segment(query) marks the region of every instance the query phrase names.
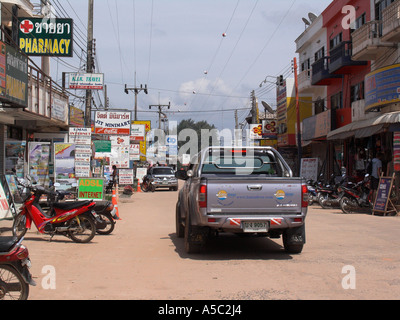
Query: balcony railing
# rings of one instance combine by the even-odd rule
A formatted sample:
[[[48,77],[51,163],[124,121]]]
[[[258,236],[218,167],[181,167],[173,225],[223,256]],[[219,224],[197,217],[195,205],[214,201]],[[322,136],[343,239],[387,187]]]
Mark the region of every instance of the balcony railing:
[[[299,91],[303,91],[307,89],[311,88],[311,76],[312,70],[310,69],[309,69],[302,71],[298,76],[299,87]]]
[[[354,67],[367,65],[367,61],[352,61],[352,41],[344,41],[330,51],[330,59],[329,70],[331,73],[342,74],[346,74],[354,72],[353,67]]]
[[[51,78],[46,76],[38,69],[30,65],[29,68],[29,74],[28,85],[29,89],[28,100],[28,106],[27,111],[33,114],[41,116],[55,121],[61,125],[68,125],[69,103],[68,97],[61,91],[56,89],[52,84]]]
[[[312,85],[327,85],[331,84],[332,79],[341,77],[339,76],[341,75],[334,75],[330,73],[329,66],[330,61],[329,63],[330,58],[328,57],[323,57],[315,62],[312,66]]]
[[[392,42],[400,42],[400,0],[396,0],[389,6],[383,10],[382,17],[383,15],[382,39],[383,41]]]
[[[382,21],[370,21],[365,24],[361,27],[353,32],[352,38],[353,42],[353,52],[352,59],[358,61],[365,61],[374,60],[388,49],[394,47],[393,43],[383,41],[381,38],[382,32]]]

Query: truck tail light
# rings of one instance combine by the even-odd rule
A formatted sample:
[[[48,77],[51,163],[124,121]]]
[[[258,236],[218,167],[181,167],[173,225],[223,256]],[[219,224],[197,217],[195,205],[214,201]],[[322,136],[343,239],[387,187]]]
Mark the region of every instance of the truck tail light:
[[[202,208],[206,208],[207,206],[207,185],[201,185],[199,191],[199,207]]]
[[[307,187],[307,185],[302,185],[302,208],[307,208],[308,206],[308,199],[309,195]]]

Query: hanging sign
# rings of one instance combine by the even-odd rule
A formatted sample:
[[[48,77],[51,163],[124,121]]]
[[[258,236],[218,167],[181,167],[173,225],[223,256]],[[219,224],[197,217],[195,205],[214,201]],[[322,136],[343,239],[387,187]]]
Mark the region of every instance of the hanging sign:
[[[61,19],[57,18],[53,19],[39,18],[20,18],[19,31],[19,45],[21,50],[26,54],[30,56],[48,56],[69,57],[73,56],[73,19]]]

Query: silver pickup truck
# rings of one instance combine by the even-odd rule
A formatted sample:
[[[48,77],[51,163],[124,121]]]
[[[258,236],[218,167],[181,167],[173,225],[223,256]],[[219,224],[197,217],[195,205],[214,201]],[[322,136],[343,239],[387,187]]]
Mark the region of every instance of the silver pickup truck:
[[[184,238],[186,253],[196,253],[201,251],[205,246],[206,241],[209,236],[221,232],[240,234],[255,234],[272,238],[279,238],[283,235],[283,244],[286,251],[290,253],[300,253],[306,241],[305,234],[305,222],[308,206],[308,193],[306,183],[303,179],[293,177],[292,171],[279,153],[271,147],[211,147],[204,150],[193,158],[188,172],[181,170],[176,172],[176,178],[186,181],[180,191],[176,207],[176,232],[178,237]]]

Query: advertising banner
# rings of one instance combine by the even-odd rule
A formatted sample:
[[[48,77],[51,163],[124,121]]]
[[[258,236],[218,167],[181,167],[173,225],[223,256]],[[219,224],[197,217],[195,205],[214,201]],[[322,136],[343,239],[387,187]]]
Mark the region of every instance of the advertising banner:
[[[95,117],[95,134],[114,135],[130,135],[131,131],[131,112],[103,112],[97,111]]]
[[[54,169],[55,183],[59,183],[62,185],[57,189],[64,190],[70,187],[74,183],[76,183],[75,176],[75,154],[76,150],[75,148],[75,144],[68,143],[54,143]]]
[[[73,143],[79,145],[91,145],[91,129],[89,128],[77,128],[71,127],[73,128],[69,128],[69,143]]]
[[[119,177],[119,185],[133,185],[134,183],[134,170],[132,169],[121,169],[118,171]]]
[[[47,187],[49,186],[49,171],[50,149],[50,143],[44,142],[29,142],[28,149],[28,161],[29,175],[40,185]]]
[[[104,88],[104,74],[78,74],[73,73],[69,74],[69,89],[95,90],[103,90]]]
[[[371,111],[375,108],[388,104],[400,102],[400,64],[397,64],[383,68],[369,74],[365,78],[365,111]]]
[[[30,56],[46,56],[69,57],[73,56],[73,19],[63,19],[57,18],[53,19],[33,18],[19,18],[20,23],[19,26],[19,45],[21,50],[26,54]]]

